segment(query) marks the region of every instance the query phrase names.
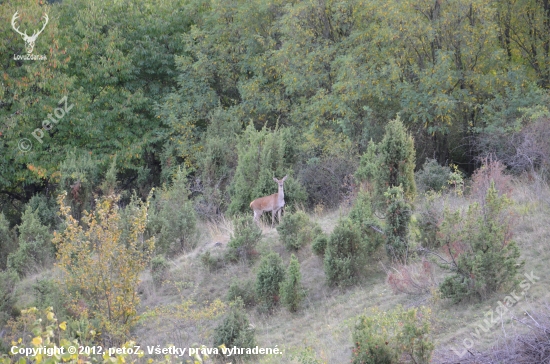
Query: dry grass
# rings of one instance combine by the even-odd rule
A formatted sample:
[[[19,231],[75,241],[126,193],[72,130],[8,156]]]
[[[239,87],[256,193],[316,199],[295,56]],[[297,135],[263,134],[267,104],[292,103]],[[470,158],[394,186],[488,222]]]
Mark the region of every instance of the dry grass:
[[[537,312],[546,310],[544,303],[550,298],[550,265],[546,262],[550,261],[550,252],[548,248],[550,241],[550,205],[546,202],[550,196],[550,190],[539,182],[522,179],[516,179],[513,184],[512,199],[515,203],[514,210],[516,216],[514,229],[516,241],[520,249],[525,265],[523,271],[527,273],[532,272],[541,279],[531,286],[524,298],[511,308],[509,313],[505,314],[501,323],[492,327],[488,332],[483,332],[480,338],[474,340],[474,346],[469,350],[474,354],[484,351],[491,351],[491,347],[501,340],[506,333],[517,332],[527,329],[514,324],[511,315],[518,317],[524,317],[526,312]],[[466,338],[472,338],[470,333],[475,332],[476,325],[486,319],[484,315],[487,311],[495,309],[504,298],[513,293],[504,291],[495,294],[489,299],[481,303],[473,303],[449,306],[445,304],[435,305],[434,310],[445,326],[436,332],[438,339],[434,362],[439,363],[458,363],[460,358],[451,350],[452,346],[460,352],[464,350],[462,343]]]
[[[326,285],[322,259],[316,256],[308,245],[296,253],[301,265],[302,282],[308,294],[301,310],[293,315],[282,307],[269,316],[261,314],[254,308],[248,308],[249,319],[256,330],[256,340],[260,347],[277,347],[285,349],[284,355],[274,357],[264,356],[251,361],[262,363],[299,363],[297,356],[309,347],[319,363],[340,363],[349,361],[351,353],[351,332],[356,317],[374,306],[387,311],[398,305],[411,306],[422,304],[431,305],[434,318],[432,325],[436,349],[432,363],[457,363],[461,360],[452,352],[451,346],[459,350],[462,341],[471,336],[476,324],[486,318],[484,314],[498,305],[510,292],[498,292],[484,302],[474,302],[452,305],[434,295],[409,296],[405,294],[393,294],[386,282],[386,274],[377,259],[384,259],[383,254],[375,258],[361,284],[347,289],[331,288]],[[144,272],[140,289],[142,300],[140,312],[146,316],[134,330],[133,335],[141,345],[164,345],[172,343],[182,348],[194,344],[212,345],[212,330],[220,322],[222,309],[213,313],[208,310],[216,299],[224,300],[232,280],[255,280],[255,265],[244,262],[224,265],[219,270],[211,272],[200,263],[200,255],[207,251],[222,255],[233,230],[230,219],[222,219],[217,223],[200,223],[201,241],[193,251],[172,260],[169,280],[161,288],[154,288],[149,272]],[[509,311],[518,317],[525,317],[524,312],[547,309],[542,304],[550,298],[550,234],[550,188],[540,181],[517,179],[513,181],[512,199],[516,202],[515,237],[525,261],[525,272],[532,272],[542,278],[528,290],[525,298]],[[518,325],[507,315],[502,323],[481,334],[471,351],[476,354],[488,350],[502,337],[503,333],[519,335],[525,327]],[[272,250],[278,252],[286,265],[291,257],[279,240],[276,229],[264,224],[262,228],[263,237],[257,248],[260,254]],[[333,211],[318,210],[311,217],[329,234],[341,216],[347,215],[348,207]],[[31,284],[38,277],[29,277],[18,286],[19,301],[26,304],[33,301],[28,292]],[[467,205],[466,198],[450,195],[446,201],[457,208]],[[170,307],[178,307],[189,314],[180,316],[157,314]],[[439,282],[444,275],[440,269],[436,269],[434,275]],[[181,305],[188,301],[195,302],[190,306]]]

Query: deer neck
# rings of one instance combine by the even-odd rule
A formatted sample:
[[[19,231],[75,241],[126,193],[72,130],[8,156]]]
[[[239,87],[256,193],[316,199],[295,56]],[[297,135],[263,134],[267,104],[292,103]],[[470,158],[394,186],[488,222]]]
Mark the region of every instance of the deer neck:
[[[278,190],[278,194],[277,199],[278,205],[283,205],[284,203],[284,191],[282,185]]]

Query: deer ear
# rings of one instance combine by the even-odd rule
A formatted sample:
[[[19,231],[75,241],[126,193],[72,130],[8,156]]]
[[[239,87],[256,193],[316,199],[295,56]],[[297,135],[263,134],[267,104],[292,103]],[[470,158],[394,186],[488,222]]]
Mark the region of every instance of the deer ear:
[[[273,179],[276,183],[280,182],[276,179],[278,178],[273,177]]]
[[[287,175],[285,175],[282,179],[283,183],[287,178]]]

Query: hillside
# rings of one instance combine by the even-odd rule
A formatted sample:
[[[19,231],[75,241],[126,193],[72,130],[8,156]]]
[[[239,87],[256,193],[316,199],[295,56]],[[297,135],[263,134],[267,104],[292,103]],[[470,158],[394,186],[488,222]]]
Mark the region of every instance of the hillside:
[[[460,363],[550,363],[547,250],[550,221],[550,11],[547,1],[303,0],[142,0],[15,0],[0,3],[0,160],[0,363],[115,362],[214,362],[395,364]]]

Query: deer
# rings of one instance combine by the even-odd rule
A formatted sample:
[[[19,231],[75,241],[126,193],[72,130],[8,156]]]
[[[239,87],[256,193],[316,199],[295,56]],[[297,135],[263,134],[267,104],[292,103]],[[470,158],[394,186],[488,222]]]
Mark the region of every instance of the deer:
[[[258,198],[254,200],[250,203],[250,207],[254,213],[254,221],[259,224],[259,220],[263,212],[272,212],[272,223],[271,228],[273,228],[275,214],[278,213],[278,221],[281,222],[281,211],[285,204],[284,197],[284,193],[283,186],[284,182],[287,178],[286,174],[280,181],[274,177],[273,179],[278,185],[278,193],[273,194],[268,196]]]
[[[15,31],[22,36],[26,44],[25,46],[28,54],[31,54],[32,52],[37,38],[45,28],[47,24],[49,19],[47,14],[44,15],[45,22],[41,30],[37,32],[38,31],[34,31],[32,36],[28,36],[26,32],[26,29],[24,33],[23,34],[15,24],[16,20],[19,18],[17,10],[16,12],[12,17],[11,24],[12,26]]]

